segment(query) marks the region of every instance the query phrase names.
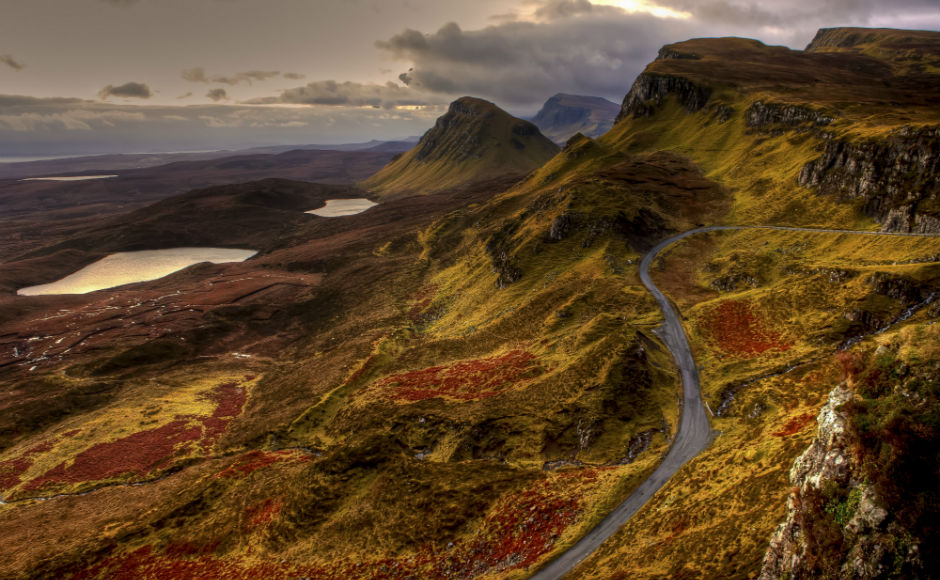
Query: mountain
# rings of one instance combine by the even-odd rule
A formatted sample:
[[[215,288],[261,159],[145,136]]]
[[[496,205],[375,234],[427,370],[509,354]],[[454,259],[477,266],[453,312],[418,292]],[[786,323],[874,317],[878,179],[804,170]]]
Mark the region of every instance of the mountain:
[[[538,167],[557,153],[558,147],[540,133],[538,128],[530,122],[513,117],[492,103],[472,97],[464,97],[453,102],[446,113],[437,120],[433,128],[424,134],[414,148],[393,161],[363,183],[363,187],[381,196],[400,195],[407,193],[427,193],[496,177],[521,176]]]
[[[241,150],[227,150],[181,153],[106,154],[46,160],[10,162],[0,163],[0,179],[23,178],[69,174],[73,175],[98,171],[133,170],[167,165],[171,163],[199,161],[241,156],[276,155],[296,150],[345,152],[358,151],[385,152],[396,153],[408,150],[417,142],[418,137],[411,137],[401,140],[391,141],[373,140],[366,143],[293,145],[258,147]]]
[[[940,257],[932,231],[939,181],[930,155],[938,130],[940,34],[914,31],[823,30],[809,50],[797,51],[740,38],[696,39],[668,45],[632,84],[615,125],[597,139],[577,134],[539,168],[414,196],[393,189],[366,213],[335,219],[299,215],[310,201],[343,192],[281,180],[197,190],[127,214],[109,230],[86,229],[51,253],[11,234],[3,242],[33,257],[2,264],[4,277],[62,274],[83,239],[118,245],[139,221],[149,237],[171,241],[174,225],[214,243],[236,243],[240,231],[263,245],[261,254],[240,264],[197,265],[160,280],[78,296],[0,296],[0,498],[0,576],[16,578],[525,578],[565,553],[626,499],[643,496],[630,520],[573,568],[552,578],[928,577],[940,564],[937,522],[940,515],[938,456]],[[475,116],[457,111],[422,139],[426,154],[454,167],[455,150],[472,142]],[[671,477],[661,476],[672,450],[698,452]],[[681,419],[697,414],[709,423],[691,447]],[[703,405],[687,394],[696,376]]]
[[[617,104],[600,97],[564,94],[558,93],[548,99],[532,120],[547,137],[558,143],[563,143],[578,132],[590,137],[598,137],[611,128],[620,108]]]

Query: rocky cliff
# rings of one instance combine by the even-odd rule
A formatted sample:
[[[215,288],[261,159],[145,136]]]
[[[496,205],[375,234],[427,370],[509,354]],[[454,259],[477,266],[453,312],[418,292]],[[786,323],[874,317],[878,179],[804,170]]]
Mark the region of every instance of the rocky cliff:
[[[936,422],[937,361],[928,361],[906,354],[911,346],[896,343],[896,339],[869,352],[843,352],[837,355],[848,379],[831,391],[817,418],[818,434],[807,449],[794,460],[789,475],[792,490],[787,503],[787,517],[772,536],[759,577],[765,580],[784,578],[851,578],[855,579],[936,578],[938,554],[932,539],[936,537],[937,485],[936,447],[933,432]],[[915,333],[901,333],[910,341]]]
[[[907,127],[894,132],[886,138],[851,141],[844,139],[828,141],[821,156],[803,167],[799,176],[800,185],[816,189],[819,193],[835,195],[847,200],[857,200],[867,215],[881,222],[883,231],[918,232],[940,233],[940,131],[937,127],[917,128]]]
[[[749,128],[764,130],[772,127],[776,128],[787,129],[802,127],[820,127],[828,125],[833,122],[833,117],[809,107],[782,103],[760,101],[756,101],[746,110],[745,117],[746,124]]]
[[[891,519],[880,498],[872,486],[855,479],[851,438],[847,431],[848,417],[839,408],[854,397],[852,391],[841,385],[833,390],[818,416],[818,434],[806,451],[795,460],[790,472],[790,480],[794,487],[787,504],[787,517],[774,534],[762,565],[759,579],[839,577],[844,578],[891,578],[893,572],[905,567],[923,574],[917,543],[905,545],[896,541],[895,537],[904,537],[903,531]],[[841,544],[840,559],[832,561],[832,544]]]
[[[686,77],[646,72],[640,75],[633,84],[624,100],[619,114],[615,122],[630,117],[652,116],[668,94],[675,94],[679,102],[690,112],[696,112],[705,106],[711,94],[711,89],[707,86],[695,84]]]

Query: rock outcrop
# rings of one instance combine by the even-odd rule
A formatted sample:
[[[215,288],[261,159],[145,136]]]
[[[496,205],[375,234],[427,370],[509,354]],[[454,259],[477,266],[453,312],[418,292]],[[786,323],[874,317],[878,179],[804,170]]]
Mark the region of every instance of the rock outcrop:
[[[800,185],[816,189],[819,193],[836,195],[843,199],[859,201],[867,215],[881,222],[883,231],[930,233],[940,233],[940,128],[906,128],[893,133],[889,138],[852,141],[844,139],[828,141],[821,157],[803,166],[799,178]]]
[[[833,122],[833,117],[804,106],[772,102],[756,101],[746,110],[745,117],[746,124],[749,128],[764,130],[772,128],[780,128],[789,129],[801,127],[808,128],[826,126]]]
[[[674,94],[680,103],[690,113],[695,112],[703,108],[707,103],[712,91],[710,87],[697,85],[685,77],[679,76],[654,73],[643,73],[636,79],[624,100],[619,114],[615,122],[631,117],[651,116],[662,103],[667,95]]]
[[[763,561],[759,579],[765,580],[833,577],[859,579],[894,578],[900,569],[923,572],[917,542],[899,542],[897,538],[909,538],[893,519],[872,486],[857,479],[856,455],[851,451],[855,442],[848,427],[849,417],[839,408],[854,397],[853,392],[841,384],[833,390],[818,416],[818,434],[807,450],[794,461],[790,471],[790,480],[794,488],[788,500],[786,518],[773,535]]]

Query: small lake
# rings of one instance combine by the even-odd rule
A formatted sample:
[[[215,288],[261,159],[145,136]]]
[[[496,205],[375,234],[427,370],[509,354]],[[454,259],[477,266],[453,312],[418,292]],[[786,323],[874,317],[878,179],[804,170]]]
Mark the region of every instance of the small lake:
[[[115,253],[101,259],[55,282],[18,289],[17,294],[25,296],[62,294],[82,294],[132,283],[157,279],[197,263],[206,262],[218,263],[241,262],[256,254],[256,250],[197,247]]]
[[[323,207],[313,210],[305,212],[322,217],[339,217],[353,215],[361,213],[378,204],[364,198],[355,198],[351,199],[335,199],[327,200]]]
[[[96,175],[74,176],[39,177],[24,178],[19,181],[62,181],[66,182],[71,181],[78,181],[91,180],[106,179],[118,177],[116,174],[111,174],[107,175]]]

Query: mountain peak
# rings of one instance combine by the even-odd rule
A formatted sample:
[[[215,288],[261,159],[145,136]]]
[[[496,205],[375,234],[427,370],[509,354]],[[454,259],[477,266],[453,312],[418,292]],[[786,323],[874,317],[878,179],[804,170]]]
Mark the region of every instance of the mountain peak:
[[[565,143],[573,134],[580,133],[590,137],[596,137],[609,130],[620,109],[619,105],[601,97],[558,93],[548,99],[533,120],[545,135],[557,143]]]
[[[445,114],[438,118],[434,126],[423,135],[415,147],[388,165],[364,183],[365,187],[381,195],[393,195],[409,193],[429,193],[472,182],[511,175],[523,175],[540,166],[558,152],[558,147],[542,134],[534,123],[514,117],[489,101],[467,96],[453,101]]]

